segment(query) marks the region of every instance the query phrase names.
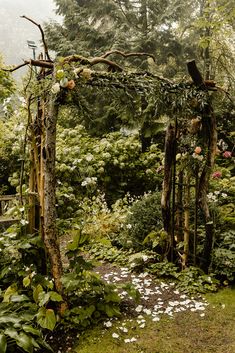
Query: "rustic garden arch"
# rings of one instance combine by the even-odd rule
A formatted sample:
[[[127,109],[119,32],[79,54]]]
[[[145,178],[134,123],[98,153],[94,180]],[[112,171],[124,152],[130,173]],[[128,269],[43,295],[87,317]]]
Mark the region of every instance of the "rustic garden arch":
[[[120,55],[126,58],[133,56],[154,56],[144,53],[125,53],[118,51],[111,51],[100,57],[88,59],[78,55],[73,55],[55,62],[50,58],[41,25],[26,17],[22,16],[40,28],[45,53],[37,60],[29,60],[9,71],[13,71],[23,66],[27,65],[41,68],[37,75],[38,85],[44,88],[35,95],[32,91],[27,94],[28,123],[30,142],[29,212],[29,233],[35,233],[35,195],[37,195],[40,208],[40,230],[51,265],[51,269],[57,291],[63,295],[61,279],[63,271],[56,231],[55,161],[56,127],[59,106],[63,105],[68,94],[76,98],[76,90],[89,86],[99,89],[108,88],[131,91],[154,99],[159,115],[165,113],[169,118],[169,123],[166,131],[163,187],[161,203],[164,228],[167,234],[169,242],[169,258],[173,259],[175,255],[175,239],[185,241],[183,251],[180,255],[183,267],[187,266],[189,251],[189,210],[190,186],[195,188],[194,234],[194,261],[196,265],[196,247],[198,207],[204,213],[206,240],[204,246],[204,253],[202,257],[201,266],[204,270],[208,269],[210,262],[210,253],[212,248],[213,226],[207,201],[207,191],[216,153],[217,136],[216,129],[216,123],[211,102],[211,91],[218,90],[213,81],[205,83],[193,60],[187,64],[192,81],[175,83],[161,77],[146,72],[136,73],[128,73],[118,64],[108,58],[112,55]],[[191,174],[178,169],[177,155],[179,143],[185,138],[189,138],[197,136],[205,151],[203,163],[199,171],[199,167]],[[61,83],[57,75],[59,70],[66,71],[66,79]],[[96,65],[105,65],[109,71],[96,71],[91,69]],[[37,106],[34,115],[32,105]],[[184,218],[182,207],[184,203]],[[184,151],[179,151],[182,156]]]

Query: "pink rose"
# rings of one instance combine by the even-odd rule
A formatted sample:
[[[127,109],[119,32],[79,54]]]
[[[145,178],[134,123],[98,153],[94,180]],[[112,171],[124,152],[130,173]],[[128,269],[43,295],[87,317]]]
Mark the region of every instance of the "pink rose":
[[[228,151],[226,151],[223,153],[223,157],[227,158],[231,158],[232,156],[232,152]]]
[[[222,173],[219,171],[217,171],[212,174],[212,178],[217,179],[222,177]]]

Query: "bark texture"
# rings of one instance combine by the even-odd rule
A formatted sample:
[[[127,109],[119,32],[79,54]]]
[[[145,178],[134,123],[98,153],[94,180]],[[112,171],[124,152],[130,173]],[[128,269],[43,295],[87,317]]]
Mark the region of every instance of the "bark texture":
[[[48,109],[46,113],[45,122],[46,126],[45,133],[45,144],[42,153],[42,157],[44,168],[44,238],[44,242],[51,265],[51,270],[55,283],[55,287],[58,293],[62,294],[63,290],[61,278],[63,270],[59,245],[57,238],[56,225],[56,191],[55,168],[55,159],[56,137],[56,127],[58,111],[58,107],[51,97]]]
[[[204,215],[205,221],[205,232],[206,234],[201,261],[201,268],[207,273],[211,262],[211,256],[213,241],[214,229],[214,225],[210,213],[207,196],[209,186],[209,182],[214,164],[216,154],[217,146],[217,139],[216,120],[211,104],[208,107],[208,113],[204,119],[206,134],[208,137],[208,150],[207,155],[206,162],[200,177],[199,181],[198,192],[199,204],[202,211]]]
[[[164,172],[163,187],[162,189],[161,204],[164,229],[167,232],[170,245],[170,249],[173,247],[171,233],[171,227],[173,214],[172,216],[171,211],[171,201],[172,179],[173,168],[175,157],[175,138],[176,140],[175,131],[175,126],[170,123],[168,127],[166,132],[165,143],[165,153]]]

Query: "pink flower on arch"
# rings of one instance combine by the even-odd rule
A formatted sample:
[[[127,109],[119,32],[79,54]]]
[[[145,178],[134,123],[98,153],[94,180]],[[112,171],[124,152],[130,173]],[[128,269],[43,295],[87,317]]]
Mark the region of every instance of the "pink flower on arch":
[[[216,171],[212,174],[212,178],[214,179],[218,179],[222,177],[222,173],[220,171]]]
[[[223,153],[223,157],[227,158],[231,158],[232,156],[232,152],[228,151],[226,151]]]

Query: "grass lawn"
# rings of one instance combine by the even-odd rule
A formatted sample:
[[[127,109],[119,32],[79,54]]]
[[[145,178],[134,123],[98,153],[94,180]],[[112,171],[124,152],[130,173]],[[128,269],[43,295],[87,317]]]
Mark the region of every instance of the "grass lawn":
[[[227,288],[215,294],[206,295],[206,299],[210,304],[206,309],[204,318],[200,316],[200,313],[188,311],[174,314],[174,317],[163,316],[159,322],[154,322],[145,315],[146,323],[145,328],[141,328],[136,323],[136,319],[116,321],[111,328],[105,330],[103,325],[87,332],[81,336],[77,346],[72,351],[78,353],[176,353],[235,353],[235,289]],[[124,339],[136,338],[137,341],[125,343]],[[122,326],[127,328],[128,332],[123,332],[118,328]],[[119,334],[118,338],[111,337],[113,333]]]

